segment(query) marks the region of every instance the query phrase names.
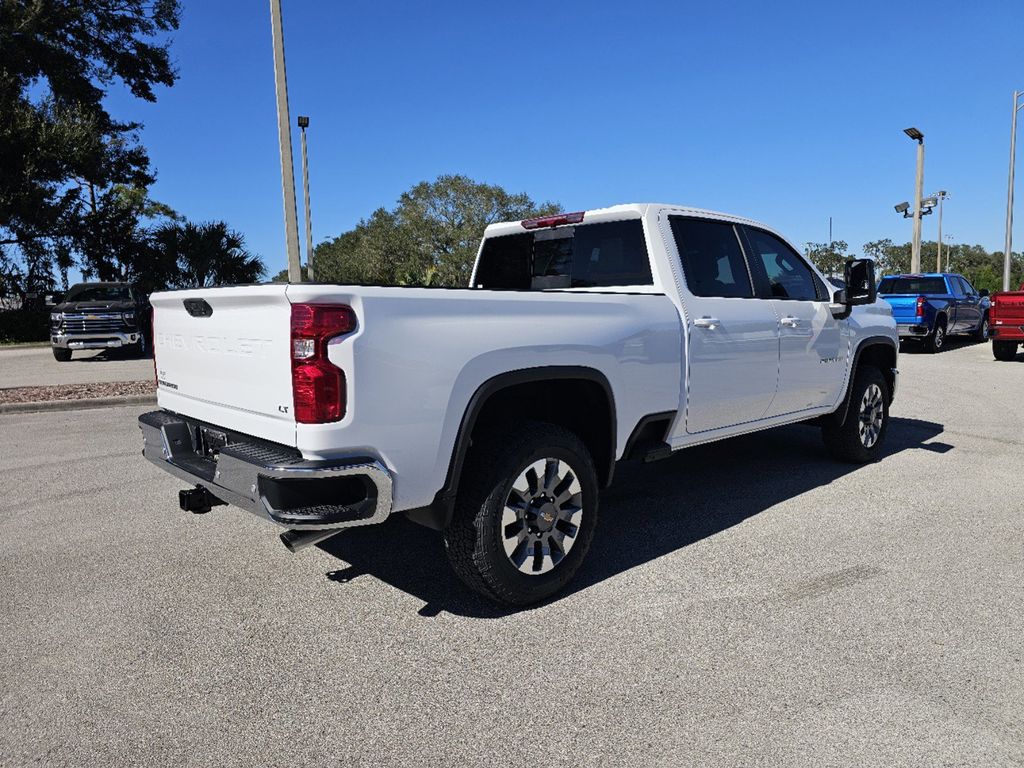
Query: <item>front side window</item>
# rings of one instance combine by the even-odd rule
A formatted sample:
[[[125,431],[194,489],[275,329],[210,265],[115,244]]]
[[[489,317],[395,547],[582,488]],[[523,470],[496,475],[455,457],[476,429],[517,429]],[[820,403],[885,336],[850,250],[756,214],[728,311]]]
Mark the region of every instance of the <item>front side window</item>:
[[[960,279],[964,290],[966,291],[967,295],[977,295],[978,292],[967,279],[961,276]]]
[[[527,289],[537,290],[583,287],[621,287],[653,285],[653,279],[641,221],[636,219],[541,230],[535,232],[490,238],[484,242],[474,287],[496,290]]]
[[[687,286],[693,295],[702,297],[753,298],[752,284],[745,260],[733,224],[726,222],[688,218],[680,216],[669,216],[670,225],[680,258]]]
[[[811,301],[819,300],[824,297],[819,295],[818,282],[810,268],[791,248],[774,236],[761,230],[748,229],[747,233],[754,257],[762,264],[766,272],[772,298]]]

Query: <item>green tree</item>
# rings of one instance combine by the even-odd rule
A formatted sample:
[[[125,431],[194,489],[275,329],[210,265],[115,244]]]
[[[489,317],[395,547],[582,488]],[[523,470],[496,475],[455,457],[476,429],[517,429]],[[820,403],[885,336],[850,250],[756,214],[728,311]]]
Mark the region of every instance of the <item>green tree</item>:
[[[151,237],[148,271],[137,276],[138,282],[146,289],[204,287],[257,282],[265,275],[265,269],[261,259],[246,250],[243,235],[228,228],[226,222],[211,222],[202,224],[174,222],[160,226],[153,231]]]
[[[851,256],[847,253],[849,245],[844,241],[839,240],[829,243],[805,243],[805,256],[816,265],[821,272],[828,276],[835,276],[840,277],[844,274],[845,262]]]
[[[431,182],[422,182],[402,194],[393,210],[379,209],[353,229],[319,245],[315,250],[315,275],[318,280],[343,283],[442,286],[468,286],[480,239],[487,225],[498,221],[515,220],[561,211],[560,205],[549,202],[537,204],[524,193],[512,194],[498,186],[476,182],[462,175],[444,175]]]
[[[889,239],[883,239],[863,244],[863,255],[874,260],[876,276],[880,277],[891,274],[901,274],[910,271],[911,251],[909,243],[898,247]]]
[[[178,0],[112,0],[103,3],[78,0],[0,0],[0,169],[0,246],[14,246],[7,254],[6,280],[20,293],[53,281],[53,270],[67,269],[76,253],[87,270],[92,267],[88,243],[96,240],[97,210],[106,195],[119,196],[116,186],[145,190],[153,181],[148,158],[138,139],[139,124],[116,121],[103,104],[110,85],[121,82],[139,99],[155,101],[155,86],[171,86],[176,79],[164,34],[178,27],[179,5]]]

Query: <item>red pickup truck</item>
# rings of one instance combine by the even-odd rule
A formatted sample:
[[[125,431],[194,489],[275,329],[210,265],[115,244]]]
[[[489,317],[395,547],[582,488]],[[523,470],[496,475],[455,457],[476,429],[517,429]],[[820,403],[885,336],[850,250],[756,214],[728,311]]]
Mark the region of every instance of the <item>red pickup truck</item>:
[[[1009,361],[1015,358],[1018,347],[1024,340],[1024,282],[1017,291],[998,292],[992,295],[990,311],[990,335],[992,339],[994,357],[998,360]]]

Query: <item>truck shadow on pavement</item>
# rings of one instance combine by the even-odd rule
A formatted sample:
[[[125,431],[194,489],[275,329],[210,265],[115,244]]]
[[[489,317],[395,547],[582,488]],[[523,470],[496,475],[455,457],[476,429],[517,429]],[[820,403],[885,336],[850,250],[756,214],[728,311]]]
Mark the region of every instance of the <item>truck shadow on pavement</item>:
[[[689,449],[654,464],[623,463],[617,467],[614,485],[602,494],[598,527],[589,554],[567,589],[547,602],[555,602],[633,568],[725,530],[784,501],[857,471],[860,467],[833,461],[825,451],[818,428],[797,424]],[[368,574],[425,602],[419,613],[429,618],[443,612],[478,618],[498,618],[524,609],[501,608],[465,588],[448,566],[440,535],[396,515],[383,525],[353,529],[324,543],[320,548],[350,565],[326,574],[328,579],[343,584]],[[946,453],[954,447],[933,439],[944,431],[942,424],[896,417],[891,419],[883,458],[909,449]]]

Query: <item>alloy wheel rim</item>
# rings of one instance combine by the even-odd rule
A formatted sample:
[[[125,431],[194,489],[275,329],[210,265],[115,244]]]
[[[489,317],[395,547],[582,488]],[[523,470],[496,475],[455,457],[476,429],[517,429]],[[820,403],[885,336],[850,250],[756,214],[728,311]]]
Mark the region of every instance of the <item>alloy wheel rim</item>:
[[[549,572],[561,563],[573,547],[579,532],[583,514],[582,488],[576,474],[567,462],[553,458],[543,458],[533,462],[522,470],[512,485],[503,508],[499,537],[506,555],[513,566],[520,572],[527,575],[541,575]]]
[[[870,384],[866,390],[861,402],[859,413],[859,435],[863,446],[870,449],[878,442],[884,420],[884,402],[881,388],[876,384]]]
[[[941,326],[938,326],[935,331],[935,340],[934,342],[937,349],[942,346],[944,339],[944,332]]]

